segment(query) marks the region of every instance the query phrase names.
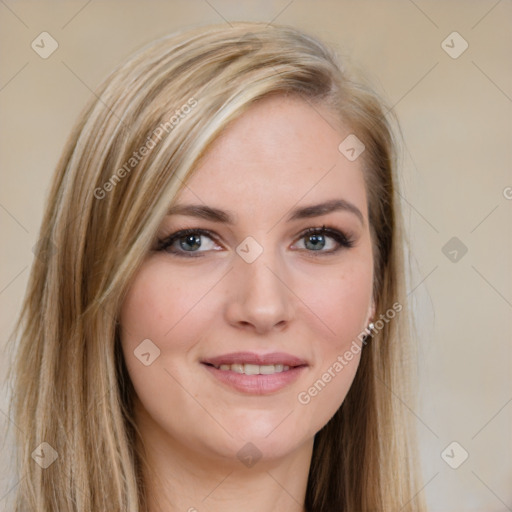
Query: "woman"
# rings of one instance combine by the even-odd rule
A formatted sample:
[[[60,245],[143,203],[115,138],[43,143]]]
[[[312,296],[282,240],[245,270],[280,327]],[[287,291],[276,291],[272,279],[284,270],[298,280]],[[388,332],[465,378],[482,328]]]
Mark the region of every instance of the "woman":
[[[342,70],[334,55],[315,39],[291,27],[238,22],[174,34],[150,45],[112,73],[83,113],[58,166],[43,222],[39,245],[20,322],[13,409],[18,432],[20,482],[16,510],[61,511],[271,511],[423,511],[416,473],[414,436],[402,403],[411,404],[406,385],[408,338],[404,291],[400,213],[396,195],[393,139],[380,102],[371,90]]]

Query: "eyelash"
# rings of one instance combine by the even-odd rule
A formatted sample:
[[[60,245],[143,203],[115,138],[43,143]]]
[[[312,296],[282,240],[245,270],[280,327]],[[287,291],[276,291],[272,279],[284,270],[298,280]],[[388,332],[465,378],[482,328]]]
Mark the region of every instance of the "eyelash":
[[[337,229],[324,225],[319,228],[309,228],[301,233],[297,240],[310,236],[317,235],[327,235],[338,243],[338,247],[327,251],[317,251],[302,249],[316,256],[329,255],[336,253],[344,248],[348,249],[354,246],[355,241]],[[178,231],[162,239],[158,239],[156,251],[164,251],[173,245],[173,243],[181,238],[194,234],[199,235],[206,236],[218,244],[217,237],[211,231],[199,228],[190,228]],[[188,258],[201,257],[205,251],[198,252],[194,251],[184,251],[176,250],[172,252],[167,251],[170,255]]]

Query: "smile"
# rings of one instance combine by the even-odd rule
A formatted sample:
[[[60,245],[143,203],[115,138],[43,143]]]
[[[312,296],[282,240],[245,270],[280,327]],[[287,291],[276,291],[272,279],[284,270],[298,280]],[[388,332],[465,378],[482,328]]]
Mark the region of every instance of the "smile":
[[[292,385],[307,369],[309,365],[306,360],[290,354],[279,352],[260,354],[253,352],[237,352],[202,359],[202,365],[214,379],[218,383],[224,388],[250,395],[265,395],[278,392]]]
[[[290,368],[290,366],[282,364],[269,365],[245,364],[240,364],[230,364],[212,365],[217,369],[224,371],[229,371],[234,372],[239,374],[252,375],[271,375],[276,373],[280,373],[284,371],[288,371]]]

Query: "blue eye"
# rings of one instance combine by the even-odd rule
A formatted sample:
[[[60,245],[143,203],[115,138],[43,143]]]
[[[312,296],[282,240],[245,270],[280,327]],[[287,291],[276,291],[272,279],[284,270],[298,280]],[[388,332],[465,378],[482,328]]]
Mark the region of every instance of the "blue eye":
[[[215,242],[215,238],[213,234],[207,230],[197,228],[192,229],[186,229],[178,231],[163,239],[158,241],[156,251],[165,251],[176,256],[191,257],[196,257],[203,256],[203,253],[214,250],[219,250],[219,245]],[[323,226],[320,228],[310,228],[301,234],[295,244],[295,248],[317,255],[326,255],[335,253],[344,248],[349,248],[354,245],[354,241],[350,239],[342,232],[336,229]]]
[[[192,235],[188,235],[178,240],[181,249],[187,250],[190,249],[192,252],[201,247],[201,235],[193,234]]]
[[[161,251],[165,251],[176,254],[183,254],[187,256],[195,256],[196,254],[211,250],[216,250],[217,245],[213,240],[212,236],[209,231],[201,229],[185,229],[177,232],[164,239],[159,241],[157,250]]]
[[[309,252],[315,252],[325,254],[335,253],[343,247],[348,248],[352,247],[354,245],[354,241],[350,239],[343,233],[339,230],[323,226],[320,228],[310,228],[300,236],[300,240],[304,240],[304,248]]]
[[[329,241],[327,237],[323,234],[317,233],[313,233],[315,234],[307,235],[305,245],[307,249],[311,249],[315,251],[320,250],[325,248]]]

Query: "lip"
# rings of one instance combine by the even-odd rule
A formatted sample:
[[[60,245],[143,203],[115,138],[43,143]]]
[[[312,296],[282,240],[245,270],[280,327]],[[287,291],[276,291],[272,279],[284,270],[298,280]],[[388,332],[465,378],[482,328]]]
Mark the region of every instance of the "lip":
[[[200,362],[204,363],[219,366],[222,364],[242,364],[244,363],[262,365],[271,365],[280,364],[287,365],[291,367],[306,366],[308,365],[307,361],[287,353],[281,352],[277,352],[265,354],[259,354],[252,352],[235,352],[205,359]]]
[[[289,354],[276,352],[267,354],[258,354],[251,352],[236,352],[206,359],[200,362],[203,366],[213,377],[224,385],[245,394],[258,395],[265,395],[277,392],[292,384],[307,368],[308,364],[305,360]],[[268,375],[259,374],[257,375],[249,375],[237,373],[229,370],[221,370],[212,365],[220,366],[222,364],[243,364],[268,365],[281,364],[289,366],[289,370]]]

